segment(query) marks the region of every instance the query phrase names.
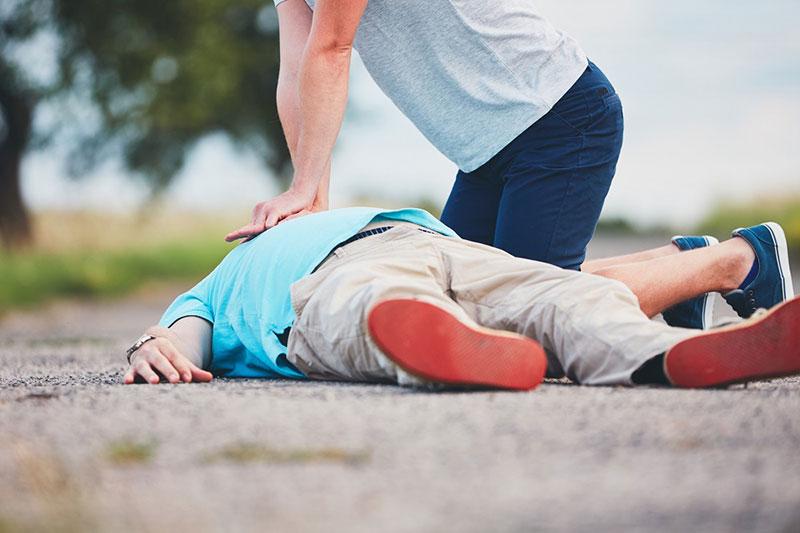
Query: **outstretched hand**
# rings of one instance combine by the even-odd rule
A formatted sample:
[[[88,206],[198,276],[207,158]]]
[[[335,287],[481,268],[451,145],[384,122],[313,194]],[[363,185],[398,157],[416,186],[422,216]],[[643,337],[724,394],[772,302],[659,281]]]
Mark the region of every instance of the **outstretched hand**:
[[[208,382],[213,379],[213,375],[197,366],[181,353],[168,338],[159,337],[145,343],[133,353],[130,365],[123,378],[124,384],[133,384],[138,376],[147,383],[156,384],[161,381],[159,374],[170,383],[187,382]]]
[[[313,205],[315,200],[314,193],[308,194],[290,189],[273,199],[259,203],[255,206],[250,223],[226,235],[225,240],[229,242],[243,238],[248,240],[286,220],[321,210]]]

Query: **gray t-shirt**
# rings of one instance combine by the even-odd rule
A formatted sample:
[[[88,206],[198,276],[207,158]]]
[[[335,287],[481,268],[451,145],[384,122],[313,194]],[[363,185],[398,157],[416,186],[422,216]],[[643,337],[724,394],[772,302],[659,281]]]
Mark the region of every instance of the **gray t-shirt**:
[[[587,57],[575,40],[555,28],[539,12],[532,0],[369,0],[356,35],[355,46],[373,79],[395,104],[437,148],[467,173],[479,167],[550,110],[578,79],[588,65]],[[304,0],[313,9],[315,0]]]

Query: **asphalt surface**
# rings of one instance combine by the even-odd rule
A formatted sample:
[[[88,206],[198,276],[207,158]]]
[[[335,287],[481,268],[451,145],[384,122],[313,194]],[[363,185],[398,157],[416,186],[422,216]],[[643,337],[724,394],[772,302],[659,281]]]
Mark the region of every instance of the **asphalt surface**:
[[[479,392],[426,393],[389,386],[248,380],[217,380],[211,384],[121,386],[123,349],[157,318],[178,287],[151,291],[123,301],[99,303],[65,302],[35,312],[15,313],[0,320],[0,531],[299,531],[764,531],[787,532],[800,530],[800,378],[791,378],[722,390],[690,391],[650,388],[582,387],[560,382],[547,383],[531,393]]]

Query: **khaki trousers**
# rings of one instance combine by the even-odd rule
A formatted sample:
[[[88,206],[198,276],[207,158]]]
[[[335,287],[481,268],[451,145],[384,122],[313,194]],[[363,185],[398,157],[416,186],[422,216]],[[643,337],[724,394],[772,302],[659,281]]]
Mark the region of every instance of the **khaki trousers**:
[[[578,383],[596,385],[631,384],[631,374],[650,358],[662,353],[681,340],[696,335],[698,331],[671,327],[649,319],[641,312],[635,295],[621,282],[514,257],[498,249],[460,239],[422,232],[414,225],[404,224],[378,235],[368,237],[336,249],[313,274],[291,285],[292,303],[297,316],[289,338],[287,358],[310,378],[319,379],[397,383],[403,385],[422,385],[421,381],[405,372],[384,356],[366,332],[366,316],[378,301],[393,298],[413,298],[428,301],[449,311],[466,323],[520,333],[540,342],[548,355],[548,377],[566,376]]]

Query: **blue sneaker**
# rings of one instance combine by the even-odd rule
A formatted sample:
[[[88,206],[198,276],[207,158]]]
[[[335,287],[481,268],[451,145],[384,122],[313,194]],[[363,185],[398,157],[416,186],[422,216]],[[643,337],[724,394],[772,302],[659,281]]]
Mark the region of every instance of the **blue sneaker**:
[[[743,318],[748,318],[759,308],[768,309],[793,297],[794,293],[789,263],[788,248],[784,232],[781,226],[774,222],[767,222],[747,228],[740,228],[733,231],[731,236],[744,238],[755,252],[757,263],[757,272],[752,281],[741,287],[723,295],[728,304]]]
[[[713,301],[712,294],[707,293],[685,301],[669,308],[662,313],[663,318],[670,326],[697,329],[709,329],[712,323],[713,309]],[[711,236],[675,236],[670,240],[682,251],[718,244],[718,240]]]

